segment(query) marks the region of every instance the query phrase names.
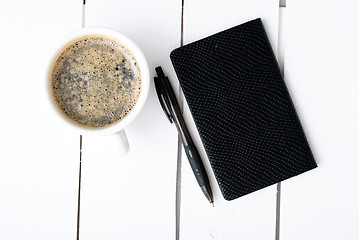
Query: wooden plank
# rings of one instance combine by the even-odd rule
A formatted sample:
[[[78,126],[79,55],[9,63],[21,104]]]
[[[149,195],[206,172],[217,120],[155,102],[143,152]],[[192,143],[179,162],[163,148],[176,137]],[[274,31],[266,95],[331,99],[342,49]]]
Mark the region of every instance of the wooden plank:
[[[118,148],[119,140],[117,135],[105,136],[84,136],[83,147],[83,168],[81,214],[81,237],[85,239],[173,239],[175,235],[175,212],[177,133],[175,127],[168,122],[159,104],[153,85],[154,68],[160,64],[170,79],[174,80],[174,73],[169,71],[170,67],[169,52],[180,44],[180,1],[166,1],[162,0],[146,1],[123,1],[107,0],[105,1],[89,1],[86,6],[86,26],[103,26],[115,29],[124,34],[136,42],[143,51],[149,64],[151,75],[151,83],[149,96],[146,104],[137,119],[125,129],[130,142],[131,152],[126,158],[122,158]]]
[[[199,188],[188,163],[185,153],[182,151],[182,191],[180,233],[180,239],[274,239],[275,228],[276,198],[276,186],[274,185],[235,200],[229,202],[223,199],[218,186],[216,182],[189,110],[185,102],[184,110],[185,119],[189,126],[190,131],[199,150],[210,178],[211,183],[214,194],[215,207],[213,209]],[[270,39],[273,48],[277,53],[278,19],[278,1],[220,1],[222,2],[201,0],[199,1],[185,1],[184,20],[184,44],[188,43],[202,38],[253,19],[261,17]]]
[[[318,168],[291,180],[282,183],[281,234],[281,239],[359,239],[358,223],[359,213],[359,194],[357,190],[359,179],[357,172],[359,165],[358,158],[359,129],[358,125],[359,119],[359,89],[357,60],[359,53],[359,34],[356,30],[359,24],[359,6],[356,1],[347,0],[343,1],[310,1],[288,1],[286,11],[285,46],[285,62],[284,66],[286,79],[315,157],[318,163]]]
[[[50,61],[60,39],[81,26],[81,1],[36,1],[8,1],[3,3],[0,15],[1,37],[0,41],[1,49],[0,67],[1,71],[0,102],[1,115],[0,120],[0,189],[1,193],[0,202],[0,239],[74,239],[76,235],[77,187],[79,152],[79,135],[73,134],[63,125],[49,99],[47,82],[48,68]]]

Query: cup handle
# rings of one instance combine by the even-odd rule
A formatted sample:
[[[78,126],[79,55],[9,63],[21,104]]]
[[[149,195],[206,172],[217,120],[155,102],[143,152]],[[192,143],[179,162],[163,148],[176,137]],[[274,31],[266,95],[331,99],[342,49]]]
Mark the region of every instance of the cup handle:
[[[127,136],[125,132],[125,130],[121,130],[121,131],[116,134],[118,134],[120,138],[120,142],[119,146],[122,154],[125,155],[127,155],[129,152],[130,147],[129,146],[129,142]]]

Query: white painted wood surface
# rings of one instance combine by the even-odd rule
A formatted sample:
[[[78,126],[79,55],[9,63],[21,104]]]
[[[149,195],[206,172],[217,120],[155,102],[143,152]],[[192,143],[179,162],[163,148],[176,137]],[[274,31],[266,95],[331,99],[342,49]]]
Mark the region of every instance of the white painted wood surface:
[[[79,152],[79,136],[67,131],[58,119],[48,98],[47,69],[58,40],[81,26],[81,3],[68,0],[51,2],[39,0],[32,1],[11,1],[1,2],[0,24],[1,34],[0,44],[1,48],[0,67],[1,76],[0,83],[0,231],[0,239],[44,239],[76,239],[77,187]]]
[[[83,168],[81,210],[81,225],[80,234],[83,239],[175,239],[176,162],[177,158],[177,133],[175,127],[169,123],[161,108],[156,95],[153,82],[154,68],[161,65],[173,81],[175,76],[167,71],[170,67],[169,52],[180,44],[181,1],[146,1],[137,0],[127,1],[103,0],[105,1],[89,1],[86,5],[86,26],[103,26],[115,29],[132,39],[143,51],[148,62],[151,74],[151,83],[149,97],[143,110],[136,120],[126,130],[130,143],[131,153],[125,158],[121,158],[121,154],[117,151],[119,140],[117,135],[100,137],[84,136],[83,147]]]
[[[48,99],[46,83],[47,69],[53,53],[64,36],[81,27],[82,21],[82,1],[69,1],[22,0],[2,2],[0,10],[1,47],[0,68],[2,74],[0,85],[0,239],[76,239],[76,230],[79,154],[79,135],[67,128],[60,120]],[[284,21],[283,47],[285,78],[319,167],[312,171],[283,182],[281,193],[280,235],[278,239],[358,239],[359,195],[357,189],[358,176],[359,110],[359,74],[357,64],[359,35],[356,30],[359,25],[359,5],[356,0],[318,1],[288,1]],[[118,136],[83,136],[81,213],[80,239],[176,239],[175,215],[177,143],[177,135],[174,125],[170,125],[158,103],[152,81],[149,97],[143,112],[126,130],[131,144],[131,153],[123,159],[117,147]],[[276,186],[272,186],[230,202],[224,201],[210,168],[192,119],[185,103],[184,115],[210,175],[215,199],[215,209],[208,203],[197,184],[184,153],[182,153],[182,172],[179,239],[275,239],[276,221]],[[179,87],[169,59],[169,52],[180,45],[181,1],[167,1],[163,0],[143,1],[88,0],[85,9],[87,26],[103,26],[116,29],[134,40],[144,52],[154,76],[154,67],[161,64],[175,89]],[[184,44],[258,17],[262,18],[275,52],[278,46],[278,0],[231,1],[185,1],[184,14]]]
[[[359,6],[358,1],[351,0],[339,1],[287,1],[285,45],[285,77],[305,129],[315,157],[318,163],[318,168],[308,173],[282,183],[281,235],[279,239],[316,239],[359,239],[358,219],[359,215],[359,200],[358,183],[359,155],[358,151],[359,141],[359,78],[358,58],[359,54],[359,34],[357,30],[359,25]]]
[[[267,188],[232,201],[228,201],[224,200],[213,174],[187,105],[185,103],[184,110],[184,117],[188,124],[195,143],[201,155],[209,175],[214,195],[215,206],[213,209],[199,188],[184,152],[182,152],[182,181],[180,235],[180,239],[275,239],[276,203],[276,186],[274,185]],[[275,52],[277,48],[278,26],[278,1],[269,0],[257,1],[202,1],[185,1],[184,20],[184,44],[194,41],[253,19],[258,18],[262,19]]]

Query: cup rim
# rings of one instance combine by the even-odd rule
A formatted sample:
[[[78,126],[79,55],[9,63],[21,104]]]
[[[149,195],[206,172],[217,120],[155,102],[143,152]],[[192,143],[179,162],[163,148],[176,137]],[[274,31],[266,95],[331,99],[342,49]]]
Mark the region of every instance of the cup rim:
[[[147,61],[141,49],[130,39],[116,30],[104,27],[84,27],[73,32],[62,40],[55,52],[48,68],[47,80],[48,90],[51,102],[57,113],[71,130],[76,131],[81,134],[112,134],[123,130],[128,124],[132,122],[142,109],[148,96],[150,84],[150,75]],[[123,119],[116,123],[107,127],[101,128],[87,128],[76,124],[66,117],[58,108],[53,100],[50,86],[51,76],[51,72],[53,65],[57,59],[58,56],[68,44],[77,39],[89,35],[101,35],[116,39],[128,49],[134,56],[139,67],[141,76],[141,91],[138,100],[132,109]]]

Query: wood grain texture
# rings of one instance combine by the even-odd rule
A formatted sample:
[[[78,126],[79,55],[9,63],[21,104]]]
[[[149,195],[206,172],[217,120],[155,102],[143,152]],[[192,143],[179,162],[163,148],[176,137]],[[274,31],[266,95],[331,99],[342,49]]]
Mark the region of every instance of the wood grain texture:
[[[359,72],[357,64],[359,34],[356,30],[359,23],[358,11],[359,6],[357,1],[344,1],[288,1],[286,10],[285,53],[285,61],[284,65],[286,80],[304,127],[318,165],[317,169],[294,179],[282,183],[281,235],[281,239],[359,239],[358,225],[359,209],[358,204],[359,198],[358,187],[359,177],[357,173],[359,162],[358,146],[359,140],[359,110],[358,106],[359,100]]]
[[[79,136],[70,132],[61,122],[52,104],[48,94],[47,72],[50,61],[60,39],[81,26],[81,3],[72,1],[60,1],[54,2],[37,0],[33,1],[12,1],[2,5],[0,16],[0,27],[2,32],[0,42],[1,48],[0,69],[1,73],[0,102],[1,115],[0,122],[0,189],[1,193],[0,202],[0,239],[74,239],[76,235],[77,189],[79,151]]]
[[[182,154],[182,191],[181,214],[181,226],[180,239],[274,239],[275,229],[276,197],[276,186],[274,185],[235,200],[229,202],[223,199],[210,167],[204,150],[189,110],[185,102],[184,111],[184,116],[196,145],[203,159],[209,175],[214,194],[215,208],[210,205],[204,196],[197,184],[189,165],[184,152]],[[275,53],[277,53],[278,19],[278,1],[185,1],[184,20],[184,44],[194,41],[253,19],[261,17]]]
[[[131,38],[142,50],[148,62],[151,74],[151,85],[148,99],[142,111],[133,123],[126,127],[126,131],[130,144],[130,153],[124,159],[118,150],[119,140],[118,135],[96,137],[88,136],[83,136],[83,162],[81,216],[81,237],[85,239],[175,239],[175,217],[177,134],[175,126],[170,124],[161,108],[155,92],[153,81],[155,67],[161,65],[170,79],[174,81],[174,73],[170,71],[169,52],[180,44],[180,25],[181,3],[177,1],[166,1],[162,0],[148,1],[121,1],[107,0],[105,1],[87,1],[86,6],[86,26],[102,26],[112,28]]]

